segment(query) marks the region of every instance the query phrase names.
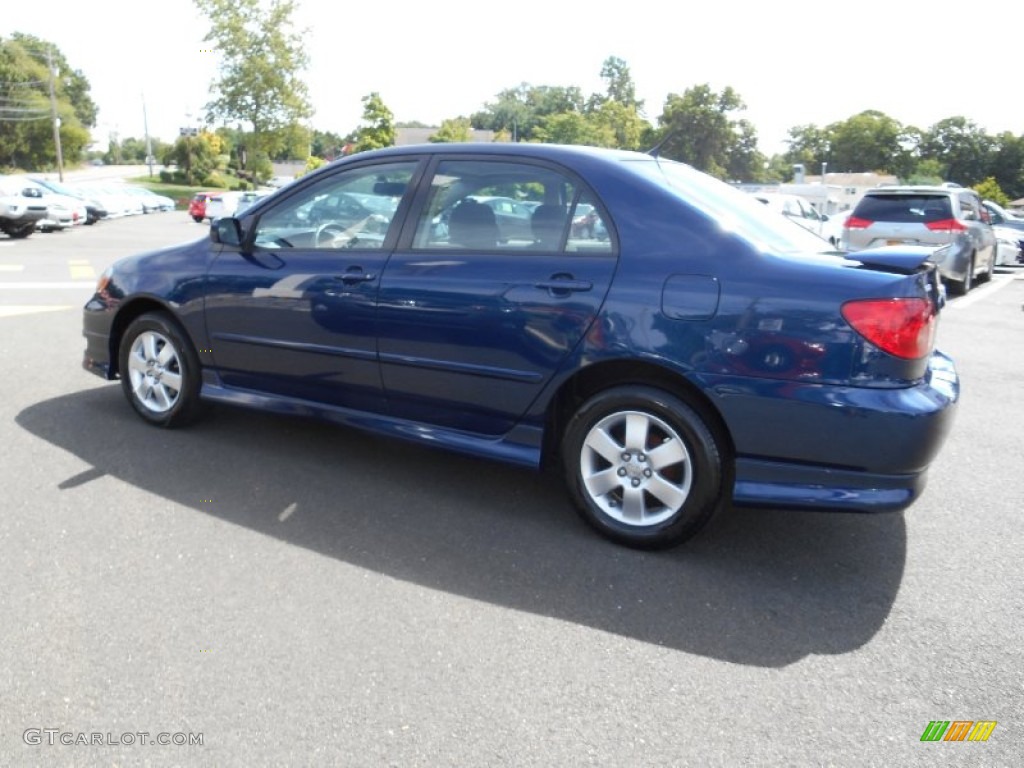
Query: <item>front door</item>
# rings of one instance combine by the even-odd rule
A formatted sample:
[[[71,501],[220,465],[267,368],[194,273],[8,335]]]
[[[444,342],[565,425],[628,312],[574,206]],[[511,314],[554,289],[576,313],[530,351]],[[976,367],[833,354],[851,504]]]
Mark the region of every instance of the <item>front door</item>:
[[[383,411],[383,399],[376,349],[376,304],[381,275],[396,235],[398,212],[418,163],[407,161],[349,167],[295,191],[258,215],[248,249],[222,249],[211,264],[205,310],[211,353],[222,382],[227,386],[364,410]]]

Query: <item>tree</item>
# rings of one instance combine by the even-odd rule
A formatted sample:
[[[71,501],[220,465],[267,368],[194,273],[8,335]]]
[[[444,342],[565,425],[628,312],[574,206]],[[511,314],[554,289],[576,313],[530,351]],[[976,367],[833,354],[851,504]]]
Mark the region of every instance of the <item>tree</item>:
[[[996,181],[1004,192],[1013,200],[1024,196],[1024,136],[1016,137],[1011,132],[1003,132],[993,139],[993,150],[990,154],[988,172]]]
[[[939,161],[943,167],[943,175],[946,180],[968,185],[978,183],[988,175],[989,167],[989,157],[996,143],[973,122],[960,115],[939,121],[924,133],[921,156]]]
[[[904,178],[911,173],[916,161],[913,155],[913,134],[898,121],[876,110],[867,110],[842,121],[830,125],[825,129],[830,143],[829,166],[838,171],[869,171],[888,172]]]
[[[81,71],[73,70],[61,52],[49,42],[30,35],[16,33],[8,39],[0,39],[0,164],[27,170],[41,170],[55,167],[57,158],[49,93],[51,78],[48,61],[53,63],[53,87],[60,127],[59,132],[63,156],[71,163],[80,158],[90,139],[88,128],[95,125],[97,109],[89,93],[91,87]]]
[[[473,136],[471,124],[469,118],[463,117],[443,120],[438,130],[429,137],[429,141],[435,143],[456,143],[472,141]]]
[[[603,63],[600,75],[606,84],[606,100],[614,102],[633,109],[637,114],[643,110],[643,101],[636,99],[635,85],[628,66],[623,59],[610,55]]]
[[[329,161],[333,160],[343,154],[343,149],[348,142],[345,138],[334,132],[314,130],[311,137],[310,148],[311,155]]]
[[[823,163],[830,162],[830,137],[828,131],[813,124],[791,127],[788,132],[789,138],[784,142],[790,146],[783,157],[789,165],[802,164],[805,168],[814,169],[820,168]]]
[[[384,103],[379,93],[373,92],[362,98],[364,108],[362,119],[365,124],[356,131],[355,151],[359,152],[392,146],[395,142],[396,132],[393,113]]]
[[[471,124],[475,129],[491,130],[499,134],[505,131],[517,141],[530,141],[536,139],[535,132],[546,116],[564,113],[582,113],[585,102],[581,88],[574,86],[533,86],[527,83],[523,83],[518,86],[498,93],[496,102],[485,104],[485,109],[470,116]]]
[[[547,143],[570,144],[607,147],[614,146],[616,139],[614,132],[607,125],[603,125],[592,116],[574,112],[562,112],[545,116],[534,132],[534,140]]]
[[[309,117],[312,113],[307,87],[299,76],[308,64],[304,41],[305,31],[295,32],[292,20],[296,0],[269,0],[268,4],[257,0],[194,0],[197,6],[211,21],[211,28],[204,40],[214,44],[221,58],[219,77],[211,86],[212,100],[206,105],[208,119],[248,123],[253,134],[249,144],[249,154],[254,158],[271,153],[280,146],[280,140],[272,134]]]
[[[213,171],[217,170],[219,142],[218,137],[214,134],[204,131],[197,136],[181,136],[169,151],[165,153],[165,161],[170,160],[177,165],[180,176],[180,180],[189,185],[194,185],[198,184],[208,177]]]
[[[721,93],[715,93],[707,83],[687,89],[683,95],[669,93],[662,114],[658,119],[660,127],[659,139],[666,140],[661,152],[664,156],[684,161],[698,169],[723,179],[729,175],[729,153],[739,143],[748,144],[752,140],[756,145],[756,137],[751,126],[742,128],[732,115],[745,109],[742,98],[728,85]]]
[[[977,184],[973,185],[973,189],[985,200],[990,200],[1001,206],[1006,206],[1010,202],[1010,198],[1003,191],[994,178],[990,176]]]

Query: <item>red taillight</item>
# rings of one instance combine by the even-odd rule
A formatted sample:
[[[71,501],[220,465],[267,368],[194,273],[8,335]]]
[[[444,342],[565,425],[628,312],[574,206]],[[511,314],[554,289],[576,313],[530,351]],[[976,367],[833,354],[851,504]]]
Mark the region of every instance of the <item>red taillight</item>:
[[[873,221],[857,217],[850,215],[844,224],[844,228],[849,229],[865,229],[869,227],[874,223]]]
[[[841,312],[846,321],[863,337],[886,352],[901,358],[912,359],[922,358],[930,353],[933,345],[937,319],[932,303],[922,298],[897,298],[893,299],[868,299],[849,301],[842,306]]]
[[[956,219],[951,218],[949,219],[939,220],[925,223],[926,228],[932,231],[957,232],[967,231],[967,227],[962,223]]]

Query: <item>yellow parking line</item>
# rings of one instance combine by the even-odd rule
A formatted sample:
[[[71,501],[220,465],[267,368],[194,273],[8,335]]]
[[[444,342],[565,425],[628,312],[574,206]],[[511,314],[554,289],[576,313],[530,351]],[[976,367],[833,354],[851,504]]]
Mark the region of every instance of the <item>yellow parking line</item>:
[[[68,260],[69,268],[71,279],[76,280],[94,280],[96,277],[95,271],[88,260],[78,259]]]
[[[0,272],[20,272],[24,270],[24,265],[16,264],[0,264]]]

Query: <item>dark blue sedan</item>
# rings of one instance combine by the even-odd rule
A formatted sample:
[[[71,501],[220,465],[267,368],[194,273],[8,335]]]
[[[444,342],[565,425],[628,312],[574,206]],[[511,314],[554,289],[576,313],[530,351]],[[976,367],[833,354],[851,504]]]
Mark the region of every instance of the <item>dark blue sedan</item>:
[[[639,153],[532,144],[453,144],[397,148],[355,155],[314,172],[241,213],[214,222],[208,239],[122,260],[105,273],[84,312],[85,368],[107,379],[120,378],[127,399],[142,418],[158,427],[180,426],[199,415],[202,400],[314,417],[457,451],[535,467],[557,465],[582,516],[602,534],[630,546],[657,547],[681,543],[729,504],[849,511],[901,510],[914,500],[951,424],[960,385],[952,362],[932,348],[944,294],[926,248],[884,249],[847,256],[825,252],[828,243],[780,218],[757,201],[682,164]],[[529,227],[501,227],[487,198],[519,200],[530,213]]]

